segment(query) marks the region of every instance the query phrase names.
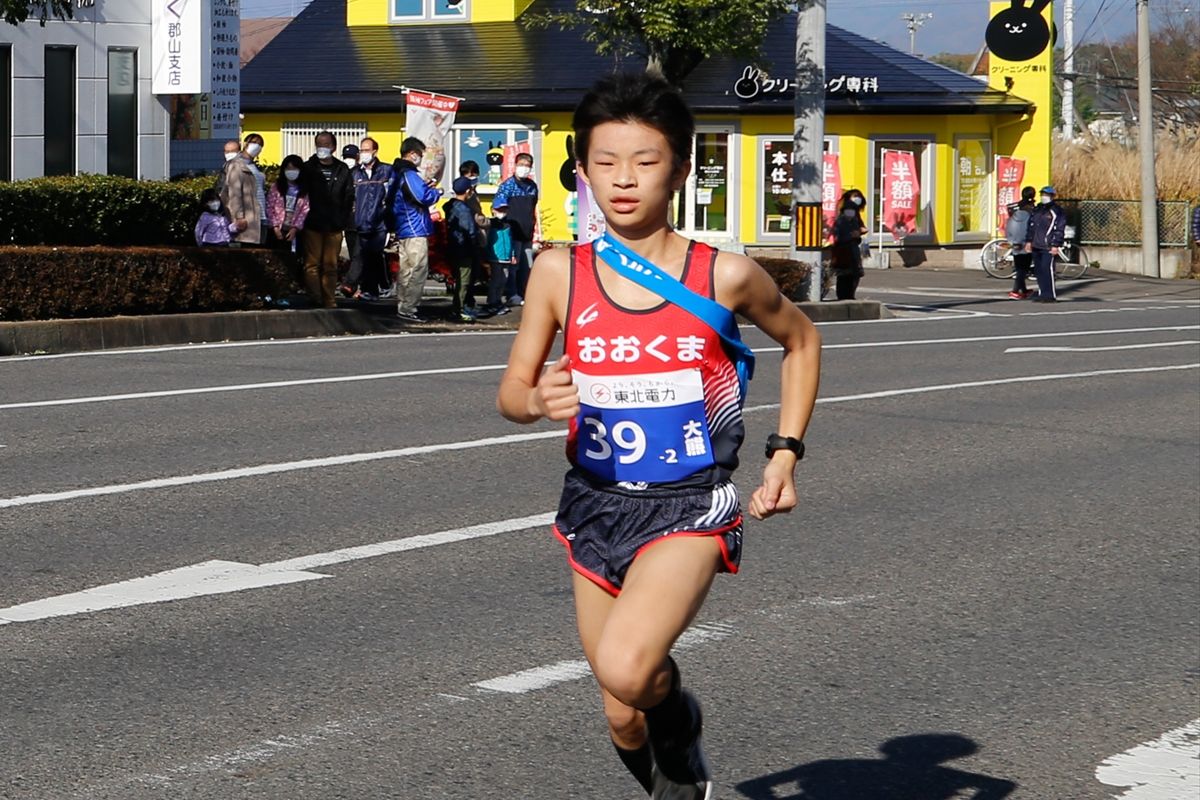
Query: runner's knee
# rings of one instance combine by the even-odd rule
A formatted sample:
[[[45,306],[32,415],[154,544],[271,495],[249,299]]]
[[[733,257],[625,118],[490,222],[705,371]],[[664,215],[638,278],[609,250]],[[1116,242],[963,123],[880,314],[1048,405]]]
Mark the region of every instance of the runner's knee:
[[[602,686],[618,700],[628,706],[641,707],[651,706],[656,699],[658,679],[664,668],[665,661],[663,654],[649,650],[627,640],[623,641],[618,637],[606,637],[600,642],[594,666],[596,675]]]

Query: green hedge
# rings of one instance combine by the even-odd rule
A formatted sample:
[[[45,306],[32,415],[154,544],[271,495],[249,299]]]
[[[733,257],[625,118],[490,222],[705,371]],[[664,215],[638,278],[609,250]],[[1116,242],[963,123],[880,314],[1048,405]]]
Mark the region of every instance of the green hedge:
[[[0,320],[23,320],[253,309],[268,306],[268,298],[286,296],[298,291],[295,268],[290,255],[267,249],[174,247],[141,247],[0,247]]]

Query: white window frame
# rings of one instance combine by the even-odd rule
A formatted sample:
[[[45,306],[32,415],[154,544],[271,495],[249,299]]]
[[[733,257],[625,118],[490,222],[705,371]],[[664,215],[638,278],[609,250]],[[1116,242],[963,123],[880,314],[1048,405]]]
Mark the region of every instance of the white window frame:
[[[763,202],[763,185],[769,169],[766,158],[764,146],[766,142],[785,142],[792,146],[795,137],[785,134],[773,135],[772,134],[757,135],[755,144],[757,155],[757,183],[754,189],[756,229],[756,242],[766,244],[789,243],[794,231],[774,232],[766,232],[766,209]],[[823,153],[840,153],[840,135],[826,135],[823,140]]]
[[[314,140],[317,134],[326,131],[334,134],[338,143],[333,157],[340,159],[341,148],[350,143],[357,145],[369,134],[366,121],[335,122],[301,121],[299,122],[285,122],[281,128],[281,143],[282,151],[279,156],[280,161],[289,154],[296,154],[306,161],[315,151]]]
[[[541,142],[539,126],[535,123],[489,121],[479,123],[457,122],[452,126],[450,137],[451,145],[448,149],[449,157],[443,180],[447,185],[458,175],[459,166],[465,158],[459,144],[461,132],[473,132],[482,139],[487,140],[503,138],[502,144],[507,145],[517,144],[517,132],[527,133],[534,162],[534,172],[533,177],[541,187],[551,178],[557,181],[557,173],[550,175],[539,174],[538,165],[542,163],[540,157]],[[487,183],[482,178],[476,190],[480,196],[492,196],[498,187]],[[489,166],[486,162],[479,162],[481,176],[486,176]]]
[[[461,15],[437,15],[435,10],[438,0],[422,0],[422,11],[421,15],[399,16],[395,14],[396,0],[389,0],[389,20],[394,23],[406,23],[410,24],[436,22],[453,23],[471,22],[471,7],[473,0],[462,0],[463,11]]]
[[[985,242],[992,238],[991,229],[995,227],[996,211],[996,178],[994,142],[989,134],[962,134],[954,136],[954,193],[953,198],[954,214],[953,221],[955,242]],[[960,146],[965,141],[983,142],[987,144],[984,161],[988,172],[985,184],[985,206],[982,211],[985,229],[981,231],[958,231],[957,227],[960,210]]]
[[[697,230],[690,224],[679,229],[682,234],[700,241],[713,242],[737,242],[740,228],[740,198],[741,192],[740,175],[736,174],[741,162],[741,127],[735,122],[706,121],[697,123],[693,140],[692,169],[682,190],[673,196],[671,210],[672,222],[679,216],[675,203],[681,201],[685,204],[684,215],[685,220],[693,220],[698,204],[697,188],[699,171],[695,155],[696,137],[706,134],[723,134],[727,135],[725,174],[727,197],[726,229],[722,231],[707,231]]]
[[[868,177],[871,183],[868,193],[869,234],[876,243],[880,237],[878,206],[880,189],[875,178],[877,163],[877,143],[882,142],[921,143],[926,144],[926,152],[921,164],[921,206],[917,216],[924,219],[928,230],[908,235],[902,243],[895,243],[890,233],[884,232],[883,245],[902,247],[910,244],[929,244],[935,241],[936,222],[933,205],[936,194],[935,180],[937,153],[937,137],[933,134],[905,133],[870,136],[868,155]]]

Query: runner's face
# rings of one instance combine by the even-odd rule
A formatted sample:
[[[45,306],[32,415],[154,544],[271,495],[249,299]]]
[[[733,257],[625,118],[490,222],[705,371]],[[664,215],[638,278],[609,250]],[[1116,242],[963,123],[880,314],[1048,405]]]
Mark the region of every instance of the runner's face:
[[[584,178],[590,186],[602,211],[609,223],[625,227],[637,227],[647,224],[666,223],[668,206],[672,196],[683,184],[690,169],[690,163],[685,163],[676,170],[671,149],[664,135],[656,129],[637,122],[608,122],[596,127],[592,132]]]

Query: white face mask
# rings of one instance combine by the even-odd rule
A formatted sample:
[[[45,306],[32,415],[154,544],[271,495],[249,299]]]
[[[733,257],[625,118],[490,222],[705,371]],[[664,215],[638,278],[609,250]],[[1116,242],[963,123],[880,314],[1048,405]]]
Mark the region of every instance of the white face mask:
[[[246,154],[252,158],[256,157],[262,152],[262,145],[257,143],[251,143],[246,146]]]
[[[224,153],[224,157],[227,162],[232,160],[238,157],[239,152],[228,152]]]
[[[516,177],[521,178],[526,178],[530,175],[532,170],[529,166],[522,165],[515,168],[515,173]]]
[[[290,169],[284,171],[285,178],[291,181],[295,181],[299,178],[300,170]]]
[[[364,165],[368,165],[373,162],[375,156],[374,152],[360,152],[359,159],[359,163]]]
[[[329,159],[332,155],[332,149],[325,147],[318,147],[316,150],[316,155],[318,159],[323,161]]]
[[[505,219],[508,214],[504,211],[494,211],[493,214],[496,219]]]
[[[206,204],[209,210],[216,212],[220,209],[220,201],[211,201]]]
[[[1049,204],[1053,202],[1053,196],[1049,195],[1041,195],[1040,200],[1041,204]]]
[[[347,157],[343,159],[344,163],[350,168],[355,167],[357,163],[356,159]]]

